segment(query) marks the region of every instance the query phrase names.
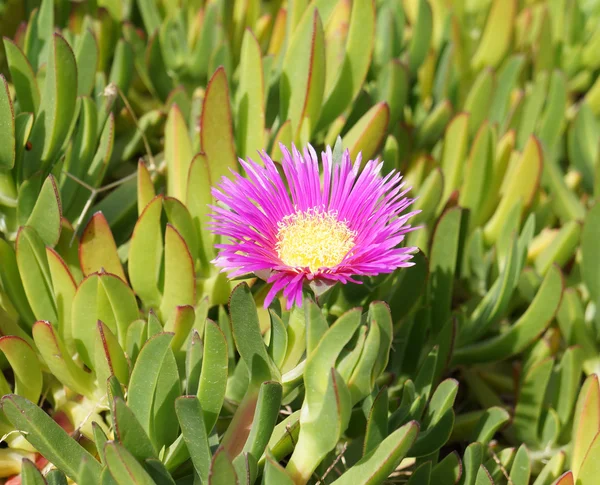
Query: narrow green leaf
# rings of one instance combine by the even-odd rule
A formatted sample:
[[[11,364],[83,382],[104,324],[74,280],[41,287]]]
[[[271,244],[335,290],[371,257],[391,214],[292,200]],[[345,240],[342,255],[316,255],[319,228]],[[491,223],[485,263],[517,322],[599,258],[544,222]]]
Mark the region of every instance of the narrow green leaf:
[[[49,416],[40,408],[26,399],[16,395],[7,395],[2,398],[2,410],[15,428],[26,433],[26,439],[46,458],[73,480],[79,483],[79,465],[83,459],[88,459],[95,480],[100,479],[101,465],[78,443],[74,440]]]
[[[134,75],[134,52],[130,44],[125,39],[119,39],[114,50],[114,55],[108,80],[109,84],[113,84],[118,87],[126,96],[128,92]]]
[[[70,351],[75,351],[75,349],[72,337],[71,319],[72,303],[76,293],[77,285],[66,263],[54,249],[46,247],[46,255],[50,271],[57,308],[58,318],[58,327],[59,333]]]
[[[496,67],[502,59],[510,46],[517,10],[517,4],[516,0],[495,0],[490,8],[484,30],[476,51],[471,62],[472,67],[477,70],[484,66]]]
[[[34,71],[29,61],[18,45],[9,38],[3,37],[7,61],[12,80],[19,102],[22,111],[34,114],[38,112],[38,108],[40,104],[40,93]]]
[[[123,485],[127,484],[136,485],[156,485],[150,476],[127,449],[118,443],[109,441],[105,445],[104,451],[107,467],[117,485]]]
[[[22,459],[21,480],[22,485],[47,485],[46,481],[41,473],[33,462],[26,458]]]
[[[597,374],[591,374],[586,380],[581,388],[577,402],[574,416],[572,440],[573,444],[573,448],[571,460],[571,468],[575,477],[578,477],[580,469],[584,461],[592,442],[600,430],[600,388]]]
[[[168,220],[184,239],[189,249],[191,256],[195,261],[198,256],[199,246],[198,233],[194,224],[193,218],[187,208],[180,200],[170,197],[165,197],[163,201],[163,205]],[[187,184],[187,175],[184,180]],[[187,191],[187,186],[183,188]]]
[[[510,329],[499,336],[457,349],[454,353],[453,362],[456,366],[461,363],[470,363],[491,362],[507,358],[520,352],[538,337],[549,324],[559,306],[563,289],[563,280],[561,272],[557,267],[553,266],[548,272],[537,294],[530,306]]]
[[[268,351],[271,358],[277,367],[281,369],[283,364],[288,346],[288,337],[285,325],[279,316],[273,310],[269,310],[270,320],[270,331],[271,333]],[[311,305],[316,306],[311,302],[306,305]],[[311,329],[309,325],[307,325],[307,330]],[[317,311],[321,312],[317,307]]]
[[[208,480],[212,456],[209,446],[206,423],[205,425],[203,410],[197,397],[195,396],[182,396],[177,399],[175,403],[175,408],[183,436],[185,442],[195,469],[203,482],[207,482]]]
[[[431,309],[431,323],[434,329],[440,329],[450,317],[451,303],[454,281],[454,276],[457,264],[463,214],[463,210],[457,207],[447,210],[439,220],[434,231],[430,253],[428,298]]]
[[[37,319],[45,319],[57,323],[57,310],[52,288],[51,277],[43,241],[33,227],[24,226],[20,228],[16,242],[16,259],[25,292]]]
[[[212,459],[208,480],[208,485],[237,485],[239,482],[234,468],[224,448],[220,446],[215,453]]]
[[[41,168],[46,169],[55,159],[62,146],[72,124],[72,120],[76,109],[77,81],[77,71],[75,58],[72,50],[63,37],[55,33],[49,46],[47,70],[44,91],[39,111],[35,121],[32,133],[32,138],[44,142],[34,144],[32,150],[25,153],[23,164],[23,177],[28,178]]]
[[[129,366],[125,354],[120,346],[117,338],[110,330],[107,326],[98,320],[96,328],[95,351],[95,365],[94,369],[99,382],[105,382],[113,374],[123,385],[127,385],[129,380]]]
[[[230,176],[230,169],[237,173],[237,159],[235,153],[234,139],[232,129],[232,119],[228,84],[224,68],[220,67],[213,75],[207,86],[200,121],[200,139],[201,149],[206,155],[208,161],[211,179],[213,183],[219,182],[223,176]]]
[[[195,321],[195,316],[194,307],[187,305],[189,306],[177,306],[169,319],[165,324],[164,329],[167,332],[174,332],[174,337],[171,343],[171,347],[174,352],[179,351],[187,340]]]
[[[48,485],[66,485],[68,484],[66,475],[61,471],[57,469],[54,469],[49,471],[45,477]]]
[[[104,215],[101,212],[94,214],[86,226],[81,237],[79,249],[79,258],[84,277],[94,273],[102,271],[116,275],[125,282],[127,282],[119,256],[112,232]]]
[[[282,387],[279,382],[267,381],[260,386],[257,402],[251,429],[246,442],[244,446],[243,453],[249,453],[256,461],[261,457],[268,443],[278,419],[282,396]]]
[[[307,8],[291,39],[284,58],[279,88],[280,94],[280,119],[285,120],[290,119],[293,139],[299,142],[308,142],[317,124],[322,105],[325,83],[325,46],[322,20],[317,9]]]
[[[62,211],[59,192],[54,176],[50,175],[44,182],[34,207],[27,221],[27,225],[35,229],[46,245],[51,246],[55,246],[58,242],[60,235],[62,224],[61,225]]]
[[[94,387],[92,375],[88,373],[78,366],[72,359],[60,337],[56,334],[50,322],[44,321],[37,321],[33,327],[32,333],[36,346],[51,372],[59,381],[77,393],[88,396],[92,395]]]
[[[138,161],[137,182],[137,200],[138,216],[140,216],[145,208],[152,200],[156,195],[154,184],[148,169],[142,160]]]
[[[231,295],[229,306],[233,334],[238,352],[249,370],[251,382],[257,387],[263,382],[269,380],[280,381],[281,377],[279,370],[276,368],[268,354],[261,334],[256,307],[249,288],[245,282],[235,288]]]
[[[472,436],[472,440],[480,443],[485,446],[492,439],[496,432],[510,421],[510,416],[505,409],[495,406],[496,407],[491,407],[485,410],[475,428]]]
[[[531,472],[531,464],[527,447],[523,444],[518,449],[510,471],[509,479],[516,484],[524,483],[525,484],[529,483]]]
[[[75,49],[75,56],[77,63],[78,85],[77,96],[89,96],[95,84],[95,77],[97,69],[98,59],[98,45],[93,31],[89,29],[85,29],[82,33]]]
[[[14,374],[15,388],[15,394],[22,396],[33,402],[37,402],[40,396],[42,389],[42,373],[36,353],[30,345],[24,340],[16,336],[7,335],[0,337],[0,348],[7,360]]]
[[[15,116],[8,84],[4,76],[0,75],[0,170],[8,170],[12,169],[15,163],[16,155],[15,124]]]
[[[104,466],[105,465],[104,450],[104,446],[108,439],[107,435],[102,428],[95,420],[92,424],[92,429],[94,441],[95,446],[98,451],[99,458]]]
[[[476,478],[475,483],[475,485],[494,485],[494,482],[489,472],[484,465],[480,465]],[[526,483],[528,482],[523,482]]]
[[[382,483],[396,467],[407,453],[416,439],[419,429],[417,422],[412,421],[391,434],[375,449],[360,460],[339,478],[333,482],[336,485],[341,485],[361,483],[366,485]]]
[[[264,484],[276,483],[280,485],[295,485],[291,477],[279,463],[275,459],[267,449],[266,458],[264,470],[263,481]]]
[[[241,158],[251,157],[258,162],[258,151],[263,149],[265,145],[265,113],[264,109],[265,103],[265,85],[261,52],[259,43],[250,29],[245,29],[240,56],[240,84],[236,93],[237,117],[236,129],[238,153]]]
[[[365,81],[375,44],[375,6],[373,0],[360,0],[352,3],[352,10],[348,30],[348,34],[343,54],[343,61],[339,69],[332,73],[327,72],[327,89],[325,93],[323,105],[319,120],[319,127],[327,126],[349,106],[356,97]]]
[[[433,468],[431,476],[431,483],[442,485],[453,485],[459,482],[462,475],[462,464],[458,452],[453,451],[437,464]]]
[[[145,432],[150,435],[151,429],[154,395],[158,382],[160,370],[165,357],[170,348],[170,343],[173,337],[173,334],[161,333],[149,339],[143,347],[138,357],[130,379],[127,404],[137,417]]]
[[[427,461],[418,466],[411,475],[406,485],[430,485],[431,474],[432,468],[432,461]]]
[[[433,30],[433,15],[430,3],[426,0],[419,0],[417,13],[416,22],[413,28],[413,35],[411,39],[408,51],[409,66],[411,74],[415,75],[418,69],[425,59],[430,46]]]
[[[389,121],[389,108],[387,103],[383,102],[375,105],[356,122],[344,137],[344,144],[350,152],[350,158],[355,161],[359,152],[362,153],[362,158],[363,164],[369,160],[373,159],[377,151],[384,139]]]
[[[112,406],[112,411],[116,435],[119,441],[137,460],[141,461],[158,456],[150,439],[133,412],[120,397],[116,397],[113,401]]]
[[[216,422],[222,407],[226,389],[228,370],[228,366],[227,343],[225,337],[217,324],[208,319],[205,326],[204,345],[204,354],[197,394],[203,410],[204,416],[204,422],[206,426],[206,432],[210,434]]]
[[[187,127],[180,108],[175,104],[173,104],[168,115],[165,128],[165,159],[167,163],[168,172],[167,181],[167,194],[180,200],[184,200],[185,195],[187,191],[187,179],[190,165],[193,155],[192,143],[189,137]]]
[[[418,456],[416,457],[426,456],[436,452],[444,446],[450,437],[453,429],[455,418],[454,410],[450,409],[438,420],[438,422],[427,430],[420,434],[410,451],[411,456]]]
[[[600,263],[597,259],[599,254],[595,249],[597,246],[597,242],[600,237],[600,204],[595,204],[586,214],[585,220],[581,237],[581,250],[583,261],[581,265],[581,270],[583,279],[595,302],[600,302]]]
[[[163,254],[163,242],[160,221],[162,210],[162,196],[158,195],[144,209],[135,227],[130,244],[128,260],[128,270],[132,287],[146,307],[157,307],[161,300],[161,294],[158,286]]]
[[[565,467],[566,453],[561,451],[549,459],[533,483],[533,485],[552,485],[559,477],[562,471]]]
[[[147,32],[152,33],[159,28],[162,22],[161,16],[158,7],[155,3],[150,0],[139,0],[137,3]]]
[[[127,331],[130,324],[139,318],[139,312],[136,299],[131,289],[122,279],[115,275],[108,273],[93,273],[84,280],[79,286],[73,301],[72,314],[72,335],[80,356],[89,367],[93,368],[98,319],[103,322],[117,338],[119,343],[125,346]]]
[[[388,435],[388,392],[387,388],[383,388],[375,397],[367,418],[367,423],[363,448],[363,457],[373,450],[377,448]]]
[[[178,421],[175,412],[175,400],[182,394],[179,371],[172,349],[170,347],[165,356],[159,374],[155,394],[153,406],[153,415],[151,433],[151,438],[155,445],[156,449],[162,449],[170,445],[176,440],[179,435]]]
[[[198,331],[194,328],[191,333],[190,337],[188,341],[185,360],[186,393],[190,395],[197,395],[198,390],[203,358],[203,342]]]
[[[195,302],[195,290],[196,288],[194,262],[187,245],[185,241],[181,235],[171,224],[167,224],[165,236],[165,275],[163,296],[160,307],[161,314],[164,319],[168,319],[177,306],[184,305],[193,305]]]
[[[188,178],[186,205],[191,215],[199,243],[201,268],[206,273],[210,273],[210,266],[208,262],[214,258],[213,234],[208,230],[208,225],[210,221],[210,212],[209,205],[213,204],[213,200],[211,192],[212,180],[208,161],[206,155],[202,154],[197,154],[191,162]]]
[[[156,485],[176,485],[175,481],[166,467],[163,462],[154,458],[144,460],[144,468],[152,478]]]

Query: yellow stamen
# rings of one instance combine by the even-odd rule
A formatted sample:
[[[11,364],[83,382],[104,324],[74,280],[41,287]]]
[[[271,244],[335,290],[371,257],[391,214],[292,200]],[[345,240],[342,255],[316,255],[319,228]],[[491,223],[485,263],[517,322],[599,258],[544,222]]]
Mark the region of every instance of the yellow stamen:
[[[345,221],[339,221],[335,212],[324,212],[317,208],[313,208],[303,212],[299,211],[285,217],[278,224],[278,228],[276,250],[282,262],[289,266],[296,267],[307,267],[313,272],[324,267],[333,267],[341,263],[343,259],[354,246],[356,233],[349,228]]]

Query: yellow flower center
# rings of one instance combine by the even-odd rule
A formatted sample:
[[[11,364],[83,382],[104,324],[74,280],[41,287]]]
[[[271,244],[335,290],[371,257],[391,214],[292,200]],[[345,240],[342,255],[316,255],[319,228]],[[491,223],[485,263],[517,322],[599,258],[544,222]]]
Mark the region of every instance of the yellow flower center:
[[[348,253],[355,245],[356,232],[349,229],[345,221],[339,221],[335,212],[325,212],[314,208],[303,212],[299,211],[285,217],[278,224],[278,228],[276,249],[279,257],[285,265],[296,267],[307,267],[313,272],[324,267],[333,267],[339,264]]]

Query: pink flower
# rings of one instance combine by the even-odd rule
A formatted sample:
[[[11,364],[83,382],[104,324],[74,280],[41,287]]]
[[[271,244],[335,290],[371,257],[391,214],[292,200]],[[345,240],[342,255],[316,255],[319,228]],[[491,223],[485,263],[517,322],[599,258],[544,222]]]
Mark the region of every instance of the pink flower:
[[[300,307],[302,303],[302,289],[305,282],[312,282],[320,286],[351,282],[358,283],[353,277],[359,275],[374,275],[393,272],[397,268],[411,266],[412,255],[418,248],[400,247],[406,233],[415,229],[406,223],[416,212],[403,213],[414,200],[404,196],[411,188],[403,188],[400,174],[393,171],[382,178],[380,173],[383,163],[370,160],[360,172],[361,154],[352,165],[349,152],[345,152],[340,163],[334,165],[330,146],[322,155],[322,176],[316,151],[309,145],[302,154],[292,146],[292,154],[283,146],[282,177],[275,164],[265,152],[260,154],[265,167],[250,160],[239,160],[247,174],[246,179],[235,172],[233,180],[223,177],[218,189],[213,189],[213,195],[220,204],[213,208],[212,232],[224,236],[225,243],[216,245],[220,252],[214,263],[234,277],[251,273],[268,274],[267,281],[273,284],[264,302],[267,307],[281,290],[290,309],[294,302]]]

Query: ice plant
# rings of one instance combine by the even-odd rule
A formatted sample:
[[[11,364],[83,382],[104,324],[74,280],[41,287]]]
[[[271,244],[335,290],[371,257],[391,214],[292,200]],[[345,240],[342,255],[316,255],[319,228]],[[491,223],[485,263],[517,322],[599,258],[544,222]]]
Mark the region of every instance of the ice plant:
[[[214,262],[232,277],[250,273],[261,274],[268,273],[267,281],[273,285],[264,301],[267,307],[282,289],[289,310],[294,303],[301,306],[303,285],[308,282],[329,285],[337,283],[361,283],[354,277],[391,272],[398,268],[413,265],[410,261],[416,248],[400,246],[406,234],[413,229],[407,222],[415,212],[404,212],[414,200],[405,196],[411,188],[405,188],[400,173],[393,171],[383,177],[380,173],[383,163],[371,159],[361,171],[361,153],[353,163],[347,150],[339,163],[334,163],[331,147],[322,153],[321,164],[313,147],[308,145],[302,155],[294,146],[291,153],[283,145],[282,175],[266,152],[260,154],[264,166],[250,160],[239,160],[248,177],[234,174],[232,179],[223,177],[218,189],[213,189],[213,195],[220,204],[214,208],[212,231],[228,239],[217,246],[220,251]]]

